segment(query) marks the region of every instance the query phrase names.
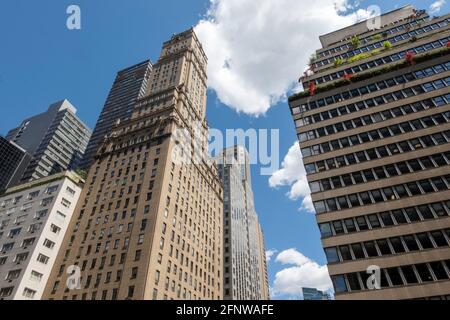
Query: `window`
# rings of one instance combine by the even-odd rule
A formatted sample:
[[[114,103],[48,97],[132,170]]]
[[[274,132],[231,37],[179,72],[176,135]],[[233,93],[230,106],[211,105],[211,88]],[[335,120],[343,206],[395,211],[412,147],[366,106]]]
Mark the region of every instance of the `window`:
[[[376,250],[375,243],[372,241],[368,242],[366,242],[365,241],[364,246],[369,257],[377,257],[378,255],[377,248]]]
[[[433,281],[433,279],[429,269],[428,270],[428,266],[425,264],[417,264],[419,265],[415,265],[415,267],[418,273],[420,278],[421,278],[422,282],[428,282]]]
[[[43,245],[48,248],[51,249],[53,249],[55,245],[55,243],[54,242],[49,240],[50,239],[45,239]]]
[[[61,202],[62,205],[67,208],[70,208],[71,204],[71,202],[67,200],[64,198],[63,198]]]
[[[342,293],[347,292],[347,287],[344,276],[342,275],[338,275],[340,276],[336,276],[332,277],[332,280],[334,287],[336,293]]]
[[[356,259],[364,259],[365,257],[365,256],[362,245],[359,243],[355,243],[357,244],[352,244],[351,247],[354,255]]]
[[[368,230],[368,226],[364,216],[360,216],[362,217],[357,217],[356,220],[358,226],[360,231]]]
[[[432,262],[429,264],[437,280],[445,280],[449,279],[449,276],[446,271],[441,261],[437,262]]]
[[[404,236],[403,239],[409,252],[415,251],[419,250],[419,249],[418,245],[414,236],[410,235],[408,236]]]
[[[46,206],[50,205],[53,201],[54,198],[53,197],[49,197],[44,199],[41,201],[41,206]]]
[[[53,224],[51,224],[50,228],[51,232],[56,233],[54,234],[59,234],[61,230],[61,228]]]
[[[412,266],[404,266],[400,267],[405,279],[408,285],[409,284],[417,284],[418,282],[418,280],[414,270]]]
[[[61,220],[65,220],[66,216],[65,214],[64,214],[59,211],[58,212],[57,210],[56,217]]]
[[[392,284],[394,286],[404,285],[404,284],[402,279],[398,268],[388,268],[387,271],[388,274]]]
[[[46,191],[44,192],[47,194],[51,194],[58,190],[58,186],[56,185],[57,186],[52,186],[48,187]]]
[[[334,221],[333,223],[333,227],[335,231],[335,232],[337,235],[345,233],[344,232],[344,230],[343,225],[341,221]]]
[[[429,249],[434,248],[433,244],[427,233],[420,233],[422,234],[417,234],[417,237],[423,249]]]
[[[341,256],[343,261],[348,261],[352,260],[352,257],[349,246],[340,246],[339,249]]]
[[[442,232],[440,231],[435,231],[430,233],[434,241],[438,248],[439,247],[443,247],[448,246],[447,240],[445,238]]]
[[[13,270],[8,272],[6,277],[6,281],[7,279],[8,281],[18,279],[21,273],[21,269],[17,269],[19,270]]]
[[[39,262],[43,264],[47,264],[49,260],[49,257],[46,256],[42,254],[39,254],[37,260]]]
[[[345,219],[344,221],[345,227],[346,225],[347,232],[355,232],[357,231],[356,228],[355,224],[353,219]]]
[[[359,280],[358,274],[356,273],[349,273],[351,274],[347,274],[347,278],[349,285],[351,291],[356,291],[361,290],[361,286]]]
[[[323,237],[328,237],[332,236],[332,232],[331,227],[329,223],[323,223],[319,225],[320,230],[322,238]]]
[[[330,247],[332,248],[325,248],[325,253],[328,263],[334,263],[339,262],[339,258],[338,256],[337,249],[334,247]]]
[[[38,272],[33,270],[31,271],[30,280],[31,280],[35,282],[41,282],[43,276],[44,275]]]
[[[389,240],[393,248],[395,254],[403,253],[405,252],[405,248],[404,248],[402,240],[398,237],[393,237],[395,238],[390,238]]]

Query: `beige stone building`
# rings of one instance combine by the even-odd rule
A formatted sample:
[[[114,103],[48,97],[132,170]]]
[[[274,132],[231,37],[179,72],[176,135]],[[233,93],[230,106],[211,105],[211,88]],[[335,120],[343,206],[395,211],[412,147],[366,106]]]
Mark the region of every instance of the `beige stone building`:
[[[337,299],[450,299],[450,48],[450,14],[431,19],[424,11],[417,11],[409,5],[383,15],[378,19],[363,22],[321,37],[323,48],[317,50],[310,69],[302,79],[305,92],[290,97],[290,106],[295,123],[326,256]],[[377,267],[380,277],[368,278]],[[377,21],[381,24],[376,29],[372,28]]]
[[[118,124],[99,149],[89,173],[82,195],[44,294],[45,299],[213,299],[223,299],[222,273],[223,239],[222,221],[223,209],[222,189],[216,166],[207,161],[207,127],[205,119],[207,80],[206,72],[207,60],[200,43],[192,29],[176,35],[163,44],[160,58],[151,71],[147,94],[138,101],[131,118]],[[76,274],[67,275],[68,266],[79,266],[81,281],[77,289],[68,289],[67,280],[77,280]],[[196,161],[184,163],[178,160],[196,151]],[[189,143],[189,136],[176,134],[181,129],[190,134],[194,142]]]

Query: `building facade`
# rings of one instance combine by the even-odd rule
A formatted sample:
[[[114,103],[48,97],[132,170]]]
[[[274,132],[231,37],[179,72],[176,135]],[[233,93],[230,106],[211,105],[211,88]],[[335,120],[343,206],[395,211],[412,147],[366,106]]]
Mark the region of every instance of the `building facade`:
[[[136,101],[143,96],[146,91],[150,73],[152,68],[152,63],[148,60],[122,70],[118,72],[112,87],[102,110],[83,157],[80,167],[85,170],[88,171],[91,164],[98,149],[106,136],[110,134],[117,121],[123,121],[131,117]]]
[[[13,185],[18,182],[14,179],[16,179],[22,175],[26,167],[30,160],[29,154],[23,149],[14,143],[9,141],[0,136],[0,194],[5,191],[8,187]]]
[[[425,12],[407,6],[380,16],[381,28],[370,30],[371,21],[358,24],[321,37],[323,48],[318,50],[309,70],[301,79],[306,90],[289,98],[291,110],[295,123],[327,260],[337,299],[399,299],[448,298],[450,294],[450,168],[450,96],[449,92],[450,80],[450,14],[430,19]],[[375,280],[369,277],[375,271]]]
[[[71,172],[65,172],[36,180],[7,190],[5,194],[0,197],[0,300],[39,300],[42,296],[46,284],[54,263],[81,192],[83,182],[79,176]]]
[[[23,121],[20,126],[12,130],[7,134],[6,139],[13,142],[22,148],[31,155],[31,159],[21,177],[16,177],[21,184],[52,175],[64,171],[78,168],[91,134],[90,130],[76,115],[77,110],[69,101],[64,100],[59,102],[52,104],[46,112],[32,117]]]
[[[268,292],[267,271],[263,234],[255,208],[251,182],[250,162],[247,150],[241,146],[235,146],[224,150],[216,158],[219,169],[219,174],[223,182],[224,194],[224,274],[224,299],[231,300],[269,300]]]
[[[176,35],[163,44],[161,55],[152,70],[146,95],[138,101],[129,120],[120,122],[103,143],[95,156],[73,222],[65,238],[63,247],[44,294],[44,299],[103,299],[108,300],[141,299],[222,299],[223,242],[222,215],[223,206],[222,189],[216,166],[208,162],[206,112],[206,70],[207,60],[200,43],[192,29]],[[75,291],[66,287],[68,266],[78,266],[81,273],[81,287]],[[194,135],[194,127],[199,135],[195,138],[197,161],[180,161],[187,155],[193,155],[188,138]]]

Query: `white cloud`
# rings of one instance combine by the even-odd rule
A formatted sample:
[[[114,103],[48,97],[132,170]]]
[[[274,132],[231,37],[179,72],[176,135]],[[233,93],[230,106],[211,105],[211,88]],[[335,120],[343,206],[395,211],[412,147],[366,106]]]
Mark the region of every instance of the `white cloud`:
[[[429,9],[431,14],[435,14],[440,12],[441,8],[446,4],[446,1],[444,0],[438,0],[431,4]]]
[[[320,265],[309,258],[305,256],[294,248],[283,251],[277,255],[276,261],[284,265],[293,265],[278,272],[275,277],[271,292],[273,297],[282,296],[287,296],[293,298],[300,298],[302,295],[302,288],[305,287],[316,288],[323,291],[329,291],[333,289],[332,283],[328,273],[327,265]]]
[[[306,176],[306,172],[303,164],[301,150],[297,141],[289,150],[282,163],[281,169],[275,171],[269,179],[269,183],[270,187],[275,188],[282,186],[290,186],[290,190],[286,195],[292,200],[302,199],[301,209],[305,209],[309,212],[314,213],[314,208],[311,197],[311,194]]]
[[[255,115],[264,114],[271,106],[285,99],[288,92],[297,85],[296,81],[303,72],[312,53],[320,47],[319,36],[369,17],[369,11],[355,8],[355,3],[347,0],[318,0],[314,1],[292,0],[210,0],[210,7],[204,19],[199,22],[195,29],[204,46],[209,59],[208,67],[209,85],[217,94],[221,102],[240,112]]]
[[[267,250],[266,253],[266,261],[269,262],[270,262],[273,255],[277,253],[277,250],[271,249],[273,250]]]

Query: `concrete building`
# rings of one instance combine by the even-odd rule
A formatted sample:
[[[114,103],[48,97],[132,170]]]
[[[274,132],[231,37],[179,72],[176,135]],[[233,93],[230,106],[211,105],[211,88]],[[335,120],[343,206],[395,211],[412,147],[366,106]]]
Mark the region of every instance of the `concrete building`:
[[[224,263],[224,299],[231,300],[269,300],[267,276],[267,270],[263,235],[255,209],[252,188],[249,156],[245,147],[235,146],[224,150],[216,158],[224,190]]]
[[[32,157],[22,176],[16,178],[21,184],[67,170],[78,168],[91,134],[90,130],[76,115],[76,109],[67,99],[59,102],[52,104],[47,111],[27,119],[22,122],[20,126],[14,129],[10,130],[5,139],[13,142],[25,150]]]
[[[303,294],[304,300],[308,301],[323,300],[331,300],[329,294],[328,294],[325,292],[318,290],[314,288],[302,288],[302,292]]]
[[[7,190],[5,194],[0,197],[0,300],[39,300],[41,297],[76,205],[81,192],[83,182],[79,176],[71,172],[65,172],[36,180]]]
[[[326,256],[337,299],[448,299],[450,295],[450,143],[450,49],[450,14],[430,19],[425,12],[407,6],[381,16],[381,28],[371,31],[372,21],[360,23],[322,37],[323,48],[319,49],[309,71],[300,79],[307,90],[288,98],[295,123]],[[380,276],[372,284],[371,265],[380,269]]]
[[[136,101],[144,95],[146,91],[150,73],[152,68],[152,63],[148,60],[122,70],[118,72],[115,80],[100,115],[83,157],[80,167],[88,172],[90,166],[99,147],[107,135],[111,134],[113,126],[119,121],[123,121],[131,117]]]
[[[14,143],[9,141],[4,138],[0,136],[0,194],[2,193],[11,186],[17,183],[17,178],[22,176],[25,169],[31,158],[29,154],[23,149]]]
[[[138,101],[129,120],[120,122],[102,144],[94,158],[74,219],[64,240],[63,250],[59,256],[44,294],[44,299],[68,299],[73,300],[96,299],[106,300],[143,299],[222,299],[223,241],[222,217],[223,208],[222,189],[216,166],[208,162],[206,112],[206,71],[207,59],[199,41],[192,29],[176,35],[163,44],[161,55],[152,70],[146,95]],[[81,273],[81,289],[71,291],[66,287],[67,275],[65,271],[70,265],[78,265]],[[201,156],[190,162],[181,161],[185,155],[193,155],[188,138],[195,135],[195,156]]]

